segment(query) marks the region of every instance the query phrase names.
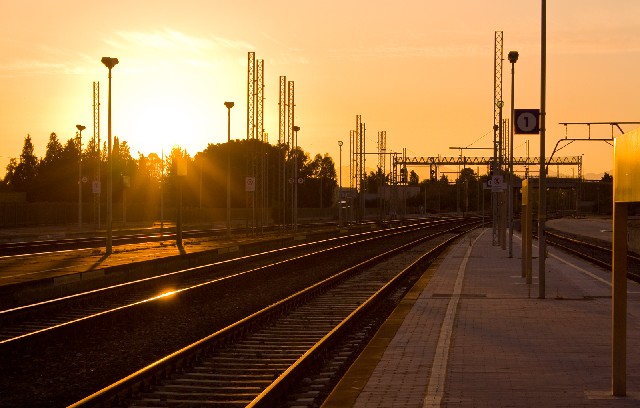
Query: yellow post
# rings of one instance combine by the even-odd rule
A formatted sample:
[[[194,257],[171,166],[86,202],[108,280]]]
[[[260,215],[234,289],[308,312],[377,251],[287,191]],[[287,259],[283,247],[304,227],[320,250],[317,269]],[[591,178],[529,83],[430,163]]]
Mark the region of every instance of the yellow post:
[[[527,218],[528,222],[527,235],[527,243],[526,247],[527,253],[526,258],[526,275],[527,273],[526,283],[531,286],[532,282],[532,250],[533,228],[533,221],[532,210],[531,205],[527,205]]]
[[[626,347],[627,291],[627,203],[614,201],[613,226],[612,294],[612,395],[621,397],[626,395]]]
[[[640,185],[637,181],[640,177],[640,165],[638,159],[640,155],[640,128],[619,136],[614,141],[613,205],[614,209],[613,218],[612,293],[612,395],[617,396],[626,396],[626,365],[627,287],[627,226],[628,204],[640,202]]]
[[[521,272],[523,279],[526,275],[526,240],[528,224],[527,216],[528,200],[528,180],[522,180],[522,186],[521,191],[522,195],[521,212],[520,216],[521,224]]]

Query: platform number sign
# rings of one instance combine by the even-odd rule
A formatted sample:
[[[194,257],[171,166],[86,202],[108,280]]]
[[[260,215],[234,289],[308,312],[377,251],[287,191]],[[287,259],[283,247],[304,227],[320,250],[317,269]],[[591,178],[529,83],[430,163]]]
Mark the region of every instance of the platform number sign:
[[[539,109],[514,109],[515,133],[518,134],[535,134],[539,133],[539,123],[540,113]]]

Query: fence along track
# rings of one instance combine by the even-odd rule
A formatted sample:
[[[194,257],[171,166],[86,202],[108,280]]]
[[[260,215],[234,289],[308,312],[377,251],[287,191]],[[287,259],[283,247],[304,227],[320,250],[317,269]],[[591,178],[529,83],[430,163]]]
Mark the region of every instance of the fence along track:
[[[303,372],[365,312],[380,298],[390,291],[401,278],[412,269],[424,264],[424,260],[435,255],[460,234],[429,250],[429,240],[453,230],[433,234],[385,253],[333,276],[173,354],[71,406],[74,407],[97,405],[109,406],[108,399],[115,405],[125,401],[137,406],[196,406],[203,404],[214,406],[274,406]],[[420,251],[405,251],[417,245]]]

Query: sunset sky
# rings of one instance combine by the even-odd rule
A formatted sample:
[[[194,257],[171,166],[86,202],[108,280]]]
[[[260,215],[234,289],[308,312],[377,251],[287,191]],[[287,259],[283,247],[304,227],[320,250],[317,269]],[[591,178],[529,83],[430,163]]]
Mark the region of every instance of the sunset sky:
[[[516,49],[521,56],[516,65],[516,108],[539,108],[540,100],[540,1],[489,0],[423,1],[249,1],[185,0],[178,2],[149,1],[5,0],[2,4],[0,71],[0,178],[10,158],[19,156],[26,136],[30,133],[39,157],[44,156],[49,133],[56,132],[63,143],[75,135],[75,124],[84,124],[83,144],[93,135],[92,82],[100,81],[103,141],[107,136],[107,70],[100,61],[103,56],[117,57],[120,62],[113,70],[113,133],[129,143],[134,157],[179,145],[193,155],[210,144],[227,141],[227,112],[223,101],[232,101],[232,139],[246,138],[246,76],[248,51],[265,61],[265,125],[271,144],[278,141],[278,81],[281,74],[296,82],[296,124],[300,126],[299,144],[312,155],[328,153],[339,163],[338,140],[344,140],[346,147],[358,113],[367,127],[367,151],[375,152],[378,131],[387,131],[387,150],[401,152],[405,147],[409,156],[457,156],[450,146],[492,147],[494,31],[504,32],[503,100],[508,117],[511,71],[506,53]],[[640,22],[639,0],[549,0],[547,8],[547,155],[566,131],[558,122],[640,121]],[[557,153],[564,156],[584,155],[584,174],[611,172],[613,148],[602,142],[576,142]],[[611,126],[591,127],[591,138],[611,137]],[[515,156],[525,156],[525,136],[515,136]],[[568,128],[568,137],[587,137],[587,126]],[[539,137],[529,137],[531,157],[539,154]],[[467,155],[489,155],[488,151],[469,151]],[[370,158],[366,167],[376,166]],[[343,150],[343,164],[349,150]],[[625,131],[640,125],[627,125]]]

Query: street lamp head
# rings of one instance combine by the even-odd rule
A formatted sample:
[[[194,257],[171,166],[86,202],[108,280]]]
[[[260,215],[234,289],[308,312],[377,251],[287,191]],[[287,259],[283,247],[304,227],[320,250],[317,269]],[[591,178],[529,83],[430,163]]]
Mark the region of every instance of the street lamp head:
[[[520,54],[516,51],[510,51],[508,54],[508,58],[509,62],[513,64],[517,62],[519,55]]]
[[[343,142],[342,141],[338,141],[338,144],[341,148],[343,146]]]
[[[101,61],[107,68],[111,69],[119,62],[117,58],[107,57],[103,57],[101,60]]]
[[[226,108],[231,109],[233,106],[234,108],[234,102],[224,102],[225,107],[228,107]]]
[[[504,106],[504,102],[501,100],[496,103],[496,104],[498,108],[502,108]]]
[[[298,130],[299,132],[300,128],[299,126],[295,126],[294,125],[293,130],[297,132]]]
[[[78,125],[80,124],[76,125],[76,127],[80,132],[84,130],[85,128],[86,130],[86,127],[82,125]]]

